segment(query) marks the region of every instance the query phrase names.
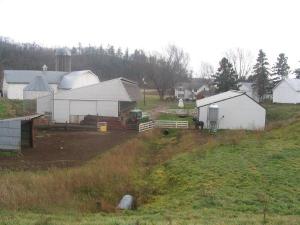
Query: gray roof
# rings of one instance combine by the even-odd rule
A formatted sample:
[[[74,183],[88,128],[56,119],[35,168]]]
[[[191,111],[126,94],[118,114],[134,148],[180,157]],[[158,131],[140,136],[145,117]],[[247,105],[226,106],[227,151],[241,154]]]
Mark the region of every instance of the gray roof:
[[[120,101],[135,101],[140,100],[142,96],[140,90],[140,89],[136,83],[121,77],[87,86],[77,88],[65,91],[59,91],[54,95],[54,99],[69,99],[76,100],[74,99],[83,100],[97,100]]]
[[[208,105],[225,100],[230,99],[234,97],[240,96],[245,94],[245,92],[239,91],[231,90],[226,92],[225,92],[208,97],[201,99],[197,100],[196,102],[196,106],[199,107],[205,106]]]
[[[40,91],[51,92],[52,90],[51,88],[43,76],[36,76],[24,89],[24,91]]]
[[[142,99],[142,97],[140,89],[137,84],[137,83],[124,78],[120,78],[121,82],[122,82],[125,89],[128,95],[132,101],[137,101],[141,99]]]
[[[44,71],[26,70],[4,70],[4,77],[6,82],[9,83],[23,83],[28,84],[37,76],[44,76],[46,80],[49,84],[59,84],[63,76],[69,73],[70,72],[52,71]]]
[[[4,119],[0,119],[0,121],[11,121],[20,120],[22,121],[27,120],[31,120],[35,118],[37,118],[43,116],[42,114],[36,114],[32,115],[24,116],[20,117],[16,117]]]

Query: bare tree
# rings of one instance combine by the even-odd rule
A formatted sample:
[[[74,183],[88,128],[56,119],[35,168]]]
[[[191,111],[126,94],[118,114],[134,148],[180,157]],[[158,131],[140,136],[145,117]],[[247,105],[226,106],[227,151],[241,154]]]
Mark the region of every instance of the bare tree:
[[[231,49],[226,52],[225,55],[233,66],[234,69],[238,75],[239,80],[243,80],[247,78],[249,76],[252,69],[253,57],[250,51],[245,50],[240,48],[235,48],[237,49]]]
[[[201,62],[200,69],[200,77],[207,80],[210,79],[211,79],[211,78],[214,74],[214,67],[210,64],[206,62]]]
[[[149,67],[147,72],[149,80],[151,81],[157,90],[161,99],[163,99],[167,91],[174,90],[177,83],[182,81],[187,80],[190,75],[190,71],[188,69],[189,60],[189,56],[181,49],[171,44],[167,49],[166,53],[162,55],[152,55],[149,59]]]

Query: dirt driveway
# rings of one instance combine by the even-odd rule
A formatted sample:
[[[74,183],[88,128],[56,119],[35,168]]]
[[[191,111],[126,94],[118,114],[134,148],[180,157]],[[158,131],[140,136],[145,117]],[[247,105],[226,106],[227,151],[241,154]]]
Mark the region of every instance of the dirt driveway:
[[[86,132],[78,131],[74,132],[68,131],[69,132],[55,131],[46,131],[42,132],[39,132],[36,137],[36,148],[23,149],[21,154],[12,157],[4,156],[0,156],[0,169],[28,170],[47,169],[51,167],[68,167],[80,165],[85,162],[117,145],[118,145],[135,136],[136,132],[124,131],[114,131],[103,134],[98,132]]]

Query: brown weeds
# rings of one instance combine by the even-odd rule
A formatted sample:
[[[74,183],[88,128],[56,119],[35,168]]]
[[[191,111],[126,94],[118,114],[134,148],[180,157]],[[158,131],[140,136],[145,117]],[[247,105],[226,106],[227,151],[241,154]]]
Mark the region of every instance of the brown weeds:
[[[54,211],[63,208],[78,209],[83,212],[114,211],[115,207],[122,195],[129,193],[137,197],[139,203],[147,201],[149,194],[144,190],[148,190],[149,185],[145,178],[152,167],[162,163],[179,153],[193,150],[195,137],[193,133],[184,134],[184,138],[182,138],[180,133],[174,137],[164,137],[159,130],[143,134],[109,151],[80,167],[64,169],[51,169],[47,171],[35,172],[26,171],[16,172],[3,172],[0,178],[0,207],[13,210],[30,209],[34,209],[48,211]],[[160,146],[154,151],[149,143],[152,142]]]

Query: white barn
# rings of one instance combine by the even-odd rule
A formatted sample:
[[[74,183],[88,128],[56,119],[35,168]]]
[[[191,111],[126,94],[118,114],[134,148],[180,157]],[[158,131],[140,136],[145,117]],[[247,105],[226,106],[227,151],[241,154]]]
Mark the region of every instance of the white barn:
[[[99,83],[99,77],[89,70],[69,72],[55,71],[49,71],[19,70],[4,70],[4,75],[1,90],[2,88],[3,96],[9,99],[24,99],[24,90],[27,86],[31,86],[27,88],[33,91],[32,86],[36,86],[30,83],[35,82],[36,77],[42,77],[54,92],[56,92],[59,90],[67,90],[80,87],[89,85]],[[36,95],[39,96],[38,92]],[[40,81],[37,83],[41,83]]]
[[[266,110],[259,104],[255,100],[250,97],[244,92],[231,90],[223,93],[201,99],[196,101],[198,112],[198,120],[204,122],[204,127],[208,129],[208,107],[211,105],[217,105],[219,110],[218,119],[218,129],[238,129],[257,130],[265,128],[265,124]]]
[[[273,89],[273,102],[276,103],[287,103],[296,104],[300,103],[300,79],[284,79],[276,85]]]
[[[141,94],[137,83],[123,78],[117,78],[96,84],[65,91],[59,91],[56,93],[41,97],[37,99],[37,112],[41,114],[48,114],[55,123],[80,123],[86,115],[93,115],[107,117],[121,117],[123,112],[134,107],[137,101],[141,99]]]

